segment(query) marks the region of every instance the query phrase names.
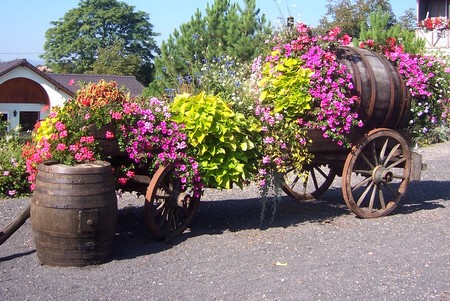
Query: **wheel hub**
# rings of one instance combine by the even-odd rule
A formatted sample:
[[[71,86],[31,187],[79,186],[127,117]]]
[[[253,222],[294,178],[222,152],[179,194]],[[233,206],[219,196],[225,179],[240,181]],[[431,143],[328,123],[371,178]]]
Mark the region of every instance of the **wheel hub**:
[[[185,192],[181,192],[183,193],[178,194],[177,199],[177,206],[182,207],[189,207],[191,199],[191,195]]]
[[[382,165],[379,165],[375,167],[373,171],[372,176],[373,181],[377,184],[383,183],[386,184],[392,182],[393,178],[393,172],[386,168]]]

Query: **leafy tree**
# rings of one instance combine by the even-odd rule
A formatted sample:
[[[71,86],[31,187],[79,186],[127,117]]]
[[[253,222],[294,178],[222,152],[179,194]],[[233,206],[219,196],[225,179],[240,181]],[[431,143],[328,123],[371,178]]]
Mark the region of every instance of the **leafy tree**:
[[[405,9],[404,15],[400,16],[399,19],[399,25],[403,28],[412,31],[417,27],[417,20],[416,11],[414,8],[410,8],[406,10]]]
[[[198,8],[189,22],[183,24],[170,35],[167,41],[163,42],[161,48],[161,56],[155,60],[156,71],[155,80],[149,87],[146,94],[159,95],[164,94],[164,89],[169,87],[182,86],[185,80],[188,85],[195,74],[199,73],[203,64],[214,60],[219,57],[227,56],[238,58],[242,62],[249,62],[258,54],[258,50],[264,45],[265,36],[270,30],[270,24],[266,23],[265,15],[259,16],[260,10],[256,8],[255,0],[244,0],[244,9],[229,0],[215,0],[212,5],[207,4],[204,17]]]
[[[94,64],[96,64],[96,70],[106,68],[106,66],[100,67],[100,62],[96,62],[102,50],[105,63],[109,63],[105,56],[105,50],[122,45],[122,49],[116,52],[134,61],[137,56],[140,60],[139,70],[134,73],[141,82],[148,84],[153,65],[153,61],[159,50],[153,37],[158,35],[154,32],[147,13],[140,11],[135,12],[134,7],[116,0],[80,0],[78,7],[70,10],[60,20],[51,22],[53,26],[47,30],[43,57],[51,68],[57,72],[70,73],[79,73],[94,72]],[[128,70],[118,70],[121,74],[130,72]]]
[[[122,42],[116,42],[109,48],[103,48],[99,49],[98,57],[92,66],[93,70],[87,73],[98,74],[121,75],[133,75],[137,74],[140,68],[141,63],[141,59],[138,55],[134,54],[127,54],[124,50],[124,46]]]
[[[371,0],[367,1],[363,0],[327,0],[326,12],[325,16],[321,18],[319,25],[316,30],[319,33],[324,33],[334,27],[339,26],[343,32],[348,34],[355,38],[359,37],[360,29],[360,25],[362,22],[367,26],[369,23],[369,16],[371,12],[376,11],[378,7],[381,7],[383,11],[389,13],[389,18],[386,29],[392,26],[396,23],[396,18],[389,0]]]

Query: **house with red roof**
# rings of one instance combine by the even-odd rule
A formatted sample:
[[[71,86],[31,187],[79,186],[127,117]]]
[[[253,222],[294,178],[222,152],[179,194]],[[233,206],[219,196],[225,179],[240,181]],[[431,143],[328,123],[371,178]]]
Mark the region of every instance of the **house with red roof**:
[[[64,74],[48,73],[41,70],[24,59],[5,62],[0,62],[0,111],[2,120],[9,122],[10,128],[15,128],[20,125],[23,131],[29,131],[33,129],[34,125],[37,121],[46,117],[51,107],[62,105],[66,100],[74,97],[77,90],[80,88],[79,83],[92,83],[97,82],[103,79],[107,81],[116,81],[119,87],[123,87],[129,92],[131,97],[141,96],[144,86],[133,76],[102,75],[88,74]]]

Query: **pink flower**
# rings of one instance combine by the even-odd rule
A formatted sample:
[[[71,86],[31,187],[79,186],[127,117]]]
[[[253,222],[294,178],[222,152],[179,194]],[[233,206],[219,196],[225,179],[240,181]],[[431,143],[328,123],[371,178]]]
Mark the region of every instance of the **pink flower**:
[[[67,131],[65,129],[63,132],[62,130],[59,134],[59,137],[62,138],[69,136],[68,135]]]
[[[351,43],[352,39],[353,38],[348,35],[348,34],[344,34],[344,35],[340,40],[341,44],[345,46],[349,45]]]
[[[128,182],[128,179],[123,177],[120,177],[118,180],[119,184],[123,186]]]
[[[84,136],[80,138],[80,143],[85,143],[90,144],[94,142],[94,137],[92,136]]]
[[[119,112],[112,112],[111,117],[113,118],[111,119],[120,120],[122,119],[122,114]]]
[[[105,135],[107,139],[111,139],[114,138],[114,134],[112,132],[108,131],[106,131]]]
[[[264,143],[267,144],[272,144],[274,142],[274,138],[272,137],[265,137],[263,140]]]
[[[64,151],[66,149],[66,145],[62,143],[58,143],[57,147],[55,148],[59,151]]]
[[[78,151],[79,147],[79,145],[75,144],[69,146],[69,150],[72,152],[74,152]]]
[[[61,122],[59,121],[58,120],[55,124],[55,128],[59,131],[61,132],[62,131],[66,129],[65,125]]]

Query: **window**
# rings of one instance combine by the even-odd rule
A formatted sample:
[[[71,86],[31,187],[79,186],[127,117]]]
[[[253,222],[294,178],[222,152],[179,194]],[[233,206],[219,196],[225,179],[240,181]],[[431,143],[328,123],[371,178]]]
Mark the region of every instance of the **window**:
[[[33,130],[35,123],[39,120],[40,114],[40,112],[30,111],[21,111],[20,114],[19,123],[21,127],[21,131],[29,131]]]

